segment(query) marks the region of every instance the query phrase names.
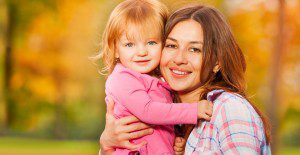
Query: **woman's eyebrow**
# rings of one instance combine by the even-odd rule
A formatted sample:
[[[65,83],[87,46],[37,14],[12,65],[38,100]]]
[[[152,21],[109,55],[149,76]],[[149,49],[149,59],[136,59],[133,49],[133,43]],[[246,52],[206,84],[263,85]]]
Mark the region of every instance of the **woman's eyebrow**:
[[[166,38],[175,42],[177,42],[177,40],[171,37],[168,37]]]
[[[203,46],[203,42],[201,41],[192,41],[188,43],[193,44],[202,44]],[[177,40],[171,37],[168,37],[166,38],[172,41],[177,42]]]
[[[194,44],[202,44],[203,46],[203,42],[201,41],[192,41],[189,43]]]

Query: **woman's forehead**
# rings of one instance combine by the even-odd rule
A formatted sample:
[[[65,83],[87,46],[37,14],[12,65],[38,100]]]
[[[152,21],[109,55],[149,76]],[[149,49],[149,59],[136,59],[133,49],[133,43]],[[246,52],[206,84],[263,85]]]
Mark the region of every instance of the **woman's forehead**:
[[[203,43],[203,31],[201,26],[200,23],[197,22],[193,20],[186,20],[188,21],[183,21],[176,24],[171,31],[168,36],[167,39],[179,41],[192,42],[199,43]]]

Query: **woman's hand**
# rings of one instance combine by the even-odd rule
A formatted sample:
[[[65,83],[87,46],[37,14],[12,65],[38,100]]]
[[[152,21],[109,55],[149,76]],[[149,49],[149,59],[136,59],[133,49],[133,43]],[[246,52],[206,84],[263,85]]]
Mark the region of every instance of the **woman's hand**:
[[[114,118],[113,114],[114,102],[111,98],[107,97],[107,106],[106,121],[105,128],[101,135],[100,140],[101,150],[101,154],[106,154],[109,152],[113,151],[115,147],[121,148],[125,148],[131,150],[135,150],[146,144],[146,140],[138,144],[134,144],[130,143],[130,140],[142,137],[153,133],[153,129],[148,125],[139,121],[138,118],[134,117],[135,116],[130,116],[118,119]]]
[[[174,148],[175,155],[183,155],[184,153],[186,141],[183,137],[176,137],[175,141]]]

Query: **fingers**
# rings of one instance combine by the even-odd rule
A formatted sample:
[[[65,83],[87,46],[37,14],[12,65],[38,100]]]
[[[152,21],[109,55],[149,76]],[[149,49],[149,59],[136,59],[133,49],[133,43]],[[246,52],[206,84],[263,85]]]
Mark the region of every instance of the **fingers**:
[[[128,133],[132,132],[146,129],[150,128],[150,126],[144,123],[139,122],[139,123],[130,124],[123,127],[122,130],[124,132]]]
[[[176,152],[175,150],[175,155],[183,155],[185,153],[183,151],[179,152]]]
[[[144,136],[149,135],[153,133],[153,129],[151,128],[143,130],[142,130],[134,132],[133,132],[126,134],[122,135],[124,136],[124,139],[130,140],[143,137]]]
[[[200,115],[200,119],[204,119],[206,121],[210,121],[211,117],[205,113],[201,113]]]
[[[174,146],[174,147],[174,151],[177,152],[181,152],[185,149],[180,147]]]
[[[176,137],[175,141],[174,148],[173,148],[176,155],[183,155],[184,151],[185,143],[185,139],[181,137]]]
[[[124,117],[120,119],[119,118],[119,122],[121,125],[125,125],[130,124],[135,122],[139,122],[140,121],[137,117],[133,116],[127,116],[129,117]]]
[[[206,107],[205,114],[211,117],[213,112],[213,104],[210,100],[208,103],[208,106]]]
[[[181,137],[176,137],[175,142],[175,146],[178,147],[183,148],[185,145],[185,139]]]
[[[203,114],[202,117],[204,120],[209,121],[211,120],[211,117],[209,115],[205,114]]]
[[[147,144],[147,143],[148,142],[144,141],[138,144],[134,144],[129,142],[128,140],[127,142],[125,142],[123,147],[132,151],[135,151],[144,145]]]
[[[209,109],[205,111],[205,114],[211,117],[212,116],[213,110],[211,109]]]
[[[175,155],[183,155],[184,153],[184,148],[181,148],[174,146],[174,151]]]
[[[210,121],[211,118],[209,117],[212,117],[213,111],[213,103],[210,101],[205,100],[201,100],[200,102],[199,100],[198,109],[198,116],[201,116],[197,118],[203,119],[209,121]]]
[[[111,114],[112,116],[114,108],[114,103],[113,99],[109,96],[108,95],[105,99],[105,100],[107,104],[107,114]]]

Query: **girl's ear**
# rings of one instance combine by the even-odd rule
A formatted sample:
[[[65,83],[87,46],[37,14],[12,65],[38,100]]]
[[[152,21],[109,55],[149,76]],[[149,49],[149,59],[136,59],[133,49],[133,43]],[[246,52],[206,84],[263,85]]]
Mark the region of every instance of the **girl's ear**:
[[[220,70],[220,67],[218,62],[216,62],[216,64],[213,69],[213,72],[216,73]]]

